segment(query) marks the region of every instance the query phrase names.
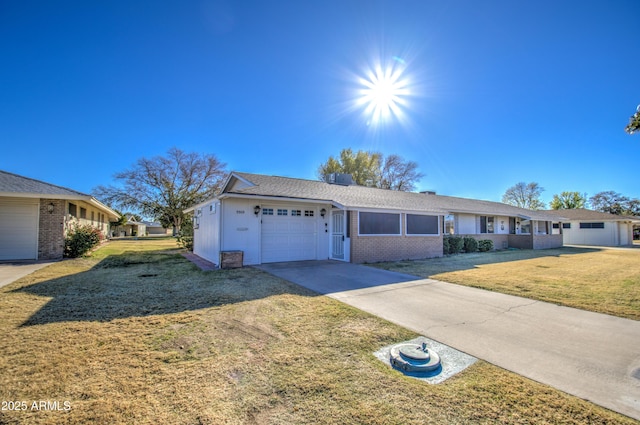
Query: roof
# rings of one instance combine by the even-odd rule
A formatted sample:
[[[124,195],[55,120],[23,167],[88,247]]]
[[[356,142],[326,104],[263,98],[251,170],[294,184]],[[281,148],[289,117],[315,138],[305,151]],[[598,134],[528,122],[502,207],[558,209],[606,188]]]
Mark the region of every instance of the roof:
[[[26,177],[0,170],[0,196],[7,197],[32,198],[68,199],[73,200],[83,200],[106,212],[111,217],[118,218],[119,214],[90,195],[64,187],[55,185],[38,180]]]
[[[640,217],[618,215],[585,209],[562,209],[560,210],[550,210],[546,212],[561,217],[568,221],[580,220],[585,221],[591,221],[595,220],[600,221],[631,221],[640,223]]]
[[[64,196],[76,196],[85,197],[89,195],[64,187],[55,185],[4,171],[0,170],[0,193],[15,194],[53,195]]]
[[[232,172],[228,178],[220,198],[237,196],[242,197],[267,197],[328,202],[345,209],[379,209],[424,212],[431,212],[439,214],[462,213],[511,216],[537,220],[552,220],[557,217],[544,211],[534,211],[496,202],[430,194],[397,191],[353,185],[348,186],[328,183],[320,181],[237,172]]]

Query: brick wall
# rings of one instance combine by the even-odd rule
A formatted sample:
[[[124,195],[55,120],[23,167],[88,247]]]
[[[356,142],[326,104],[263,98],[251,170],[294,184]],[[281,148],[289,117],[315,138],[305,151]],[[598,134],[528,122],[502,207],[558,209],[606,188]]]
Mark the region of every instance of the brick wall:
[[[52,199],[40,199],[39,214],[38,254],[38,260],[53,260],[62,258],[64,250],[64,229],[65,201]],[[48,210],[50,204],[53,204],[53,211],[51,214]]]
[[[356,263],[390,261],[439,257],[443,256],[443,240],[442,235],[436,236],[408,236],[404,235],[398,236],[358,236],[358,213],[354,210],[351,214],[351,240],[350,244],[351,254],[351,262]],[[402,218],[402,222],[401,229],[404,234],[406,214],[401,214]]]
[[[533,249],[545,249],[558,248],[563,246],[563,234],[558,234],[556,235],[533,235]]]

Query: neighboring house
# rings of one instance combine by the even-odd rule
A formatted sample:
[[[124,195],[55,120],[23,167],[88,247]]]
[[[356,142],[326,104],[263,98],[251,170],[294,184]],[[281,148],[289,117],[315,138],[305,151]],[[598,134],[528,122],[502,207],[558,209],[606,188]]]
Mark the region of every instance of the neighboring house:
[[[519,208],[500,203],[436,195],[432,193],[417,193],[386,190],[353,185],[348,175],[333,175],[333,183],[235,172],[230,174],[219,196],[185,211],[194,215],[194,253],[218,265],[221,251],[243,251],[243,261],[245,265],[284,261],[333,259],[357,263],[435,257],[443,256],[443,234],[471,235],[479,239],[491,239],[498,249],[510,247],[536,249],[562,246],[562,235],[552,235],[550,222],[556,217],[547,213]]]
[[[124,225],[118,226],[114,232],[114,236],[118,237],[133,236],[146,236],[146,223],[137,221],[133,215],[129,215]]]
[[[563,218],[554,221],[553,226],[553,234],[562,233],[564,244],[573,245],[616,246],[624,246],[633,244],[633,226],[640,224],[640,219],[636,217],[616,215],[585,209],[564,209],[562,210],[552,210],[546,212]]]
[[[164,228],[161,223],[155,222],[143,221],[146,227],[146,232],[147,236],[172,236],[172,229]]]
[[[78,224],[88,224],[100,230],[106,238],[109,233],[109,222],[118,219],[118,214],[90,195],[0,170],[0,260],[39,260],[62,259],[64,251],[64,240],[68,231]]]

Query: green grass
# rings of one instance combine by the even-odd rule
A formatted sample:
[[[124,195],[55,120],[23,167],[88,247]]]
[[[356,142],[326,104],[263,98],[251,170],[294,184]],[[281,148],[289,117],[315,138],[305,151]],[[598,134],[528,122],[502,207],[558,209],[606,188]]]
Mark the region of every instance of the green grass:
[[[640,320],[640,249],[608,249],[562,248],[549,250],[500,251],[485,253],[464,254],[434,259],[373,264],[373,266],[457,284],[465,285],[591,311]]]
[[[42,400],[69,402],[70,411],[0,411],[0,424],[100,423],[121,424],[305,424],[365,423],[370,424],[465,424],[470,423],[631,424],[636,422],[600,407],[480,361],[462,373],[436,386],[402,376],[377,360],[372,353],[383,346],[415,337],[414,333],[353,308],[251,268],[203,273],[182,257],[171,241],[116,241],[99,249],[92,257],[55,263],[0,290],[0,400],[32,402]]]

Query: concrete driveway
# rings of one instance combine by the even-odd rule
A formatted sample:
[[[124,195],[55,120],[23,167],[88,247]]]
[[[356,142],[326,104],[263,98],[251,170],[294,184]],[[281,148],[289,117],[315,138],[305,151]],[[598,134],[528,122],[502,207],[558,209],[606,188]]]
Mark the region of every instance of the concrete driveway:
[[[496,365],[636,419],[640,419],[640,322],[569,308],[523,298],[386,271],[360,265],[330,261],[263,264],[260,269],[375,315]]]
[[[0,288],[34,272],[53,263],[49,262],[0,262]]]

